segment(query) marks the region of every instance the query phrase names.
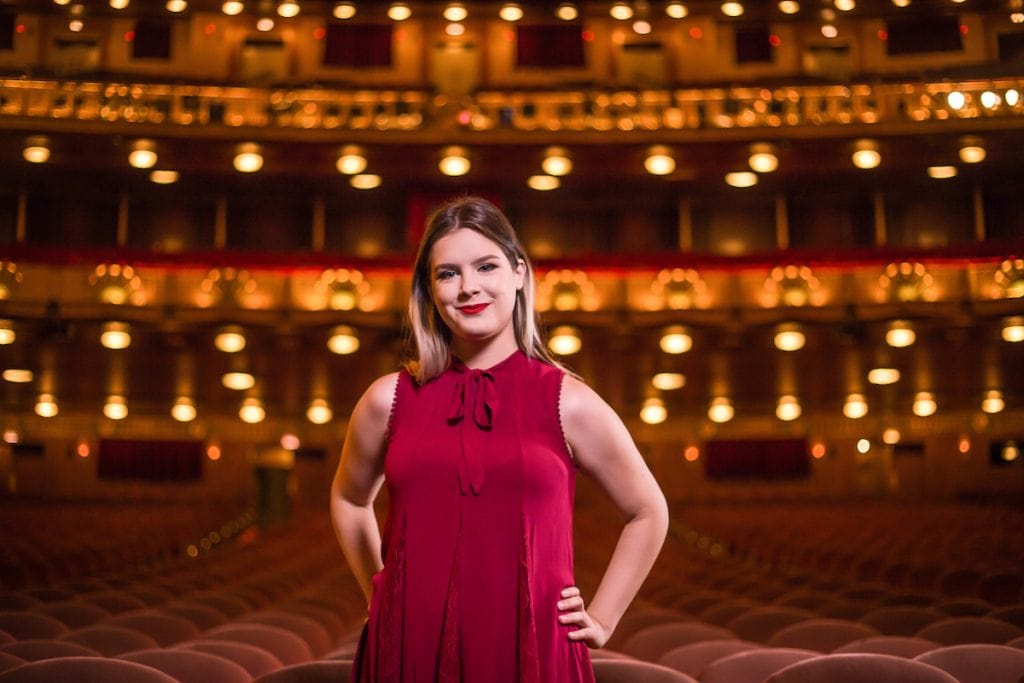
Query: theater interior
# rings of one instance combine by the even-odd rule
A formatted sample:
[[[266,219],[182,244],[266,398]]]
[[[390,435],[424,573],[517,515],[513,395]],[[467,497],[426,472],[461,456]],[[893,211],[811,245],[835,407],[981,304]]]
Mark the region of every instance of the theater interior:
[[[369,383],[409,359],[410,267],[428,215],[444,200],[469,193],[490,199],[509,216],[535,266],[536,304],[551,351],[617,410],[668,499],[672,521],[662,554],[606,648],[592,652],[597,681],[1020,681],[1024,675],[1024,216],[1024,3],[1020,0],[850,0],[413,2],[298,0],[0,0],[0,680],[287,681],[347,680],[367,605],[337,545],[327,500],[352,408]],[[601,489],[581,471],[576,488],[576,578],[585,595],[594,594],[622,523]]]

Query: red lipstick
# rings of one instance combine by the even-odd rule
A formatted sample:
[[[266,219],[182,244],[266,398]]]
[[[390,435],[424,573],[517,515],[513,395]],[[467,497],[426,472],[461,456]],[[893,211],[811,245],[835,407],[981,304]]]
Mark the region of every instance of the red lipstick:
[[[487,303],[478,304],[463,306],[458,306],[457,309],[461,312],[466,314],[473,315],[477,314],[483,311],[489,304]]]

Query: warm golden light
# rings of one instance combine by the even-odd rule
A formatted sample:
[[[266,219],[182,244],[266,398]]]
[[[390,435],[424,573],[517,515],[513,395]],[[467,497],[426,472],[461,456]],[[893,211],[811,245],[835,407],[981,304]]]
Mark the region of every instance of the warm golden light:
[[[277,13],[284,18],[292,18],[296,16],[300,13],[300,7],[297,1],[291,0],[287,0],[278,4]]]
[[[575,4],[571,3],[562,3],[556,8],[555,13],[556,17],[564,21],[572,21],[578,18],[578,10]]]
[[[541,164],[541,166],[545,173],[552,176],[563,176],[568,174],[572,171],[573,165],[566,149],[562,147],[550,147],[545,152],[545,157]]]
[[[465,25],[461,23],[448,23],[445,28],[445,33],[450,36],[455,37],[461,36],[465,34],[466,30]]]
[[[548,346],[551,351],[558,355],[565,356],[574,354],[580,351],[582,345],[582,341],[579,330],[575,327],[571,326],[559,326],[554,329],[548,342]]]
[[[787,421],[791,421],[800,417],[802,411],[800,404],[795,396],[789,395],[784,395],[778,399],[776,410],[776,415],[780,420]]]
[[[0,345],[8,345],[13,343],[16,339],[16,333],[14,329],[13,324],[10,320],[0,320]]]
[[[778,4],[779,11],[785,14],[790,15],[798,13],[800,9],[799,1],[794,0],[781,0]]]
[[[561,183],[560,178],[550,175],[537,174],[530,176],[527,180],[527,185],[532,189],[539,191],[550,191],[560,187]]]
[[[178,13],[185,11],[187,8],[187,4],[186,0],[167,0],[165,6],[167,10],[171,12]]]
[[[1005,407],[1005,401],[1002,392],[996,390],[990,390],[986,392],[982,402],[982,411],[988,414],[995,414],[1003,411]]]
[[[171,409],[171,415],[176,421],[183,422],[189,422],[195,419],[197,415],[197,411],[193,401],[188,397],[182,396],[177,398]]]
[[[443,12],[443,17],[450,22],[463,22],[468,16],[468,11],[464,4],[455,2],[457,3],[449,3],[445,8]]]
[[[875,168],[881,164],[881,156],[877,144],[871,140],[862,139],[855,143],[855,150],[852,156],[853,164],[858,168],[867,170]]]
[[[103,325],[100,339],[101,345],[108,349],[117,350],[127,348],[131,343],[130,327],[127,323],[121,322],[108,322]]]
[[[130,0],[109,0],[109,4],[112,9],[119,10],[127,8],[130,4]]]
[[[212,461],[216,461],[220,459],[222,452],[220,446],[213,444],[209,444],[206,449],[206,455],[208,459]]]
[[[444,150],[442,158],[439,164],[439,168],[444,175],[455,177],[464,175],[469,172],[471,165],[465,149],[458,146],[450,146]]]
[[[682,373],[666,372],[656,373],[652,378],[651,384],[660,391],[669,391],[682,388],[685,384],[685,377]]]
[[[673,354],[680,354],[685,353],[691,349],[693,345],[693,340],[688,329],[680,325],[668,326],[663,330],[659,345],[662,350],[666,353]]]
[[[265,419],[266,413],[262,402],[256,398],[248,398],[243,401],[239,411],[239,416],[242,421],[251,424],[255,424],[261,422]]]
[[[913,408],[914,414],[920,417],[925,417],[933,415],[937,410],[937,404],[935,400],[934,395],[928,392],[918,392],[915,397]]]
[[[252,374],[245,372],[229,372],[222,375],[222,384],[227,388],[234,390],[246,390],[252,388],[255,384],[255,379]]]
[[[735,413],[734,409],[730,401],[724,397],[716,397],[711,403],[708,412],[708,416],[710,420],[716,423],[724,423],[729,421],[734,418]]]
[[[816,459],[820,459],[824,457],[827,452],[826,445],[819,441],[812,443],[811,449],[811,453],[812,457]]]
[[[645,400],[640,412],[640,419],[647,424],[659,424],[663,422],[667,419],[667,410],[663,401],[659,398],[649,398]]]
[[[4,430],[3,435],[3,441],[8,444],[15,444],[19,443],[20,436],[17,430],[8,428]]]
[[[396,2],[391,4],[387,12],[387,16],[394,21],[403,21],[408,19],[412,16],[412,12],[408,4],[401,2]]]
[[[741,188],[748,188],[756,185],[759,181],[757,174],[749,171],[740,171],[738,172],[730,172],[725,175],[725,182],[732,187]]]
[[[731,17],[737,17],[742,15],[745,11],[741,2],[723,2],[720,9],[724,15]]]
[[[674,19],[681,19],[686,17],[689,13],[687,6],[681,2],[670,2],[666,4],[665,11],[667,16]]]
[[[34,378],[34,374],[31,370],[22,368],[8,368],[3,371],[2,376],[3,380],[13,383],[31,383]]]
[[[614,2],[609,10],[609,13],[612,18],[622,21],[630,19],[633,15],[633,9],[629,3],[625,2]]]
[[[896,428],[888,428],[883,431],[882,438],[883,442],[888,445],[894,445],[898,443],[902,437],[901,433]]]
[[[885,337],[887,345],[897,348],[904,348],[913,345],[916,340],[916,334],[911,322],[904,320],[894,320],[889,323]]]
[[[362,148],[354,145],[348,145],[342,148],[336,163],[336,167],[339,172],[346,175],[354,175],[362,173],[366,168],[368,163]]]
[[[748,161],[751,169],[759,173],[770,173],[778,169],[779,162],[776,148],[772,145],[768,143],[756,143],[750,146],[750,155]]]
[[[355,16],[357,11],[354,3],[350,2],[339,2],[334,6],[333,13],[334,17],[340,20],[346,20]]]
[[[1003,325],[1001,333],[1002,339],[1007,342],[1016,343],[1024,341],[1024,316],[1011,316],[1003,319]]]
[[[370,190],[379,187],[382,183],[382,176],[375,174],[358,174],[351,177],[350,183],[353,188],[363,190]]]
[[[273,18],[269,17],[262,17],[256,21],[256,26],[257,30],[263,32],[268,32],[273,30],[276,24]]]
[[[112,420],[121,420],[127,417],[128,413],[128,409],[125,397],[118,395],[109,395],[103,407],[103,414],[108,418]]]
[[[870,451],[871,445],[870,441],[866,439],[862,438],[857,441],[856,448],[859,454],[866,454]]]
[[[650,173],[654,175],[667,175],[672,173],[676,167],[676,163],[670,149],[664,146],[659,145],[650,148],[645,159],[644,164],[645,169]]]
[[[853,10],[855,8],[856,4],[855,0],[835,0],[834,4],[837,9],[844,12],[848,12]]]
[[[700,454],[699,447],[692,445],[690,445],[685,448],[684,453],[684,457],[687,462],[696,462],[699,458]]]
[[[1009,441],[1004,444],[1001,454],[1002,459],[1006,462],[1012,462],[1018,459],[1020,455],[1019,447],[1016,441]]]
[[[973,137],[969,137],[962,140],[959,152],[959,157],[963,162],[973,164],[983,162],[987,154],[982,142],[979,138]]]
[[[360,340],[356,329],[346,325],[339,325],[333,328],[327,342],[328,349],[335,354],[344,355],[355,353],[360,348]]]
[[[900,373],[898,369],[892,368],[874,368],[868,372],[868,381],[873,384],[880,385],[886,385],[896,383],[900,378]]]
[[[958,111],[966,105],[966,96],[961,91],[953,90],[947,94],[946,98],[947,104],[951,109]]]
[[[235,169],[240,172],[247,173],[253,173],[258,171],[263,167],[264,159],[260,147],[254,143],[246,143],[239,146],[233,162]]]
[[[290,433],[286,433],[281,436],[279,443],[284,450],[291,451],[298,450],[301,446],[301,441],[297,435]]]
[[[320,425],[325,424],[333,419],[333,412],[330,406],[326,400],[320,398],[312,400],[306,412],[306,417],[311,423]]]
[[[140,139],[132,143],[128,159],[130,165],[135,168],[142,169],[151,169],[156,163],[158,158],[155,149],[155,144],[152,140],[144,139]]]
[[[51,155],[48,138],[44,136],[32,136],[27,138],[23,152],[23,158],[30,163],[44,163],[48,161]]]
[[[177,171],[163,169],[165,170],[152,170],[148,178],[154,183],[164,185],[176,183],[179,179],[179,174]]]
[[[866,399],[863,395],[855,393],[848,395],[843,407],[843,413],[847,418],[854,419],[859,419],[863,417],[867,414],[869,409]]]
[[[221,9],[224,14],[230,16],[235,16],[242,13],[244,6],[243,2],[236,0],[228,0],[222,4]]]
[[[955,166],[947,165],[941,166],[929,166],[927,170],[929,177],[936,179],[947,179],[956,177],[958,174],[958,170]]]
[[[83,439],[77,443],[76,448],[76,453],[79,457],[84,458],[88,458],[91,453],[91,448],[89,442]]]
[[[59,411],[58,406],[53,395],[44,393],[39,396],[34,409],[37,415],[46,418],[56,416]]]
[[[524,15],[522,7],[517,3],[504,3],[499,11],[499,17],[503,20],[511,22],[519,21]]]
[[[958,441],[958,450],[960,453],[965,455],[969,453],[971,446],[971,442],[970,438],[965,435],[961,435]]]
[[[217,349],[226,353],[235,353],[244,349],[246,345],[246,338],[243,330],[240,326],[234,325],[228,325],[219,329],[214,338],[214,344]]]
[[[806,342],[806,338],[800,325],[796,323],[783,323],[776,327],[774,338],[774,344],[777,349],[784,351],[795,351],[803,348]]]

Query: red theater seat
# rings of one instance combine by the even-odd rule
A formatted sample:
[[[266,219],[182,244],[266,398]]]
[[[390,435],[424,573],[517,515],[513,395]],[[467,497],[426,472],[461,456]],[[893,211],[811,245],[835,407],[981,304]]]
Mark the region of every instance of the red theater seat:
[[[62,657],[83,656],[103,656],[97,651],[79,644],[67,641],[39,639],[37,640],[25,640],[0,646],[0,651],[9,654],[16,656],[26,661],[37,661]]]
[[[832,654],[793,664],[768,677],[766,683],[863,683],[867,681],[910,683],[958,683],[957,679],[940,669],[917,661],[884,655],[872,654]]]
[[[98,624],[71,631],[58,639],[80,644],[99,652],[106,657],[113,657],[130,651],[160,647],[157,641],[151,637],[138,631],[123,627]]]
[[[738,653],[765,647],[761,644],[739,640],[714,640],[687,644],[673,649],[664,654],[657,663],[699,679],[708,666],[716,660]]]
[[[883,654],[911,659],[923,653],[941,646],[937,643],[916,637],[900,636],[878,636],[852,642],[835,649],[833,653]]]
[[[778,631],[788,626],[814,618],[815,614],[810,611],[789,607],[769,605],[752,609],[736,617],[728,623],[726,627],[742,639],[757,642],[766,642]]]
[[[839,647],[855,641],[881,635],[877,630],[864,624],[845,620],[825,619],[814,618],[790,625],[777,631],[768,641],[768,646],[814,650],[823,653],[829,653]]]
[[[738,639],[734,633],[723,628],[698,622],[678,622],[649,626],[639,631],[625,641],[620,651],[638,659],[653,662],[672,649],[691,643],[709,640]]]
[[[985,643],[1002,645],[1018,637],[1024,636],[1024,629],[999,620],[983,617],[958,617],[934,623],[920,630],[916,636],[945,645],[951,645],[975,643]]]
[[[70,629],[79,628],[97,623],[111,616],[110,612],[95,605],[74,600],[44,604],[32,611],[50,616],[60,621]]]
[[[152,637],[159,645],[164,647],[199,637],[201,632],[192,622],[182,618],[160,613],[152,610],[125,613],[111,617],[104,621],[102,625],[119,626],[132,629]]]
[[[56,638],[63,634],[67,633],[69,629],[60,621],[48,615],[27,611],[2,611],[0,615],[0,629],[18,640],[33,639],[49,639]]]
[[[718,659],[707,667],[701,677],[701,683],[737,683],[741,681],[762,681],[776,672],[794,663],[822,656],[821,653],[808,650],[781,648],[765,648],[741,652]]]
[[[895,606],[879,608],[865,615],[860,621],[876,629],[885,635],[914,636],[924,627],[947,618],[945,614],[935,609],[915,606]]]
[[[138,651],[121,655],[119,659],[144,665],[163,672],[175,678],[180,683],[250,683],[252,678],[247,670],[235,662],[217,655],[186,649],[158,649]]]
[[[272,653],[285,665],[304,663],[313,659],[312,651],[309,646],[302,638],[280,627],[254,623],[232,623],[209,631],[203,634],[203,640],[223,640],[246,643],[260,647]]]
[[[13,655],[0,651],[0,672],[6,671],[26,663],[27,661]]]
[[[283,628],[299,636],[309,645],[314,657],[318,657],[329,651],[333,645],[333,639],[324,627],[311,618],[296,614],[275,610],[265,610],[242,617],[237,623],[259,623]]]
[[[1024,651],[1000,645],[980,644],[947,646],[919,655],[916,660],[939,668],[951,674],[961,683],[1018,683],[1024,679]]]
[[[0,673],[0,683],[109,683],[114,682],[147,683],[180,683],[174,678],[150,667],[130,662],[113,659],[90,657],[68,657],[29,663]]]
[[[697,683],[696,679],[685,674],[663,666],[644,661],[615,658],[593,660],[596,683]]]
[[[254,678],[281,668],[284,666],[278,658],[268,651],[260,647],[239,642],[210,640],[210,641],[199,640],[177,645],[174,649],[188,649],[215,655],[229,659],[246,669],[250,675]]]

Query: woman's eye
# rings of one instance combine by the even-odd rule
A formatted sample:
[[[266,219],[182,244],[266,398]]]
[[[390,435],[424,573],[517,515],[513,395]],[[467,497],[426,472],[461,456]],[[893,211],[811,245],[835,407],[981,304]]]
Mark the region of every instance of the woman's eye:
[[[448,270],[444,271],[439,271],[436,277],[440,280],[446,280],[451,278],[456,275],[455,271]]]
[[[492,263],[485,263],[480,266],[479,270],[486,272],[491,271],[497,268],[497,265]]]

